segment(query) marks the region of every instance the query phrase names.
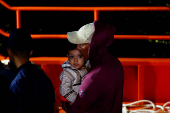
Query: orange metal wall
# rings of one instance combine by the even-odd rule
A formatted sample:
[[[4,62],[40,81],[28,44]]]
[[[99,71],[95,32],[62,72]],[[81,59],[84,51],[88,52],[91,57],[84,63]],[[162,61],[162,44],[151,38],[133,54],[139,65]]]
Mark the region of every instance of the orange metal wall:
[[[170,72],[170,59],[168,58],[161,59],[159,58],[151,59],[153,58],[119,58],[123,66],[125,75],[124,90],[124,102],[129,102],[146,99],[152,101],[156,103],[164,103],[170,100],[170,90],[169,92],[170,82],[169,84],[170,78],[169,74]],[[35,62],[37,64],[41,65],[41,66],[46,72],[50,77],[53,83],[55,88],[59,87],[60,82],[59,80],[59,76],[62,70],[61,65],[68,58],[64,57],[60,58],[54,57],[51,58],[47,57],[41,57],[39,58],[31,58],[31,61]]]

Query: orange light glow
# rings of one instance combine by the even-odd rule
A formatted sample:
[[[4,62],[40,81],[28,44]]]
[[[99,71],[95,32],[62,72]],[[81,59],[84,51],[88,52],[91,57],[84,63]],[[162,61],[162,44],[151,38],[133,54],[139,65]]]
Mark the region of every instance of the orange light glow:
[[[6,37],[9,37],[10,34],[4,31],[0,28],[0,34],[1,34]]]
[[[32,38],[35,39],[67,39],[67,35],[63,34],[39,34],[41,35],[37,34],[31,34]]]
[[[21,16],[20,11],[93,11],[94,13],[94,20],[98,20],[99,19],[99,15],[98,12],[101,11],[170,11],[170,7],[29,7],[31,6],[24,7],[20,7],[22,6],[15,7],[8,5],[5,1],[1,0],[0,1],[0,2],[2,5],[10,10],[15,10],[16,12],[16,28],[21,28]],[[115,35],[114,38],[117,39],[146,39],[168,40],[170,39],[170,35]],[[67,38],[66,34],[31,34],[32,38],[37,39],[65,39]],[[9,37],[9,33],[7,33],[1,29],[0,30],[0,34],[2,34],[4,36]]]
[[[15,7],[8,5],[5,1],[1,0],[0,1],[0,3],[7,8],[11,10],[30,11],[96,11],[94,10],[101,11],[170,11],[170,7],[32,7],[34,6],[30,7],[31,6],[24,7],[18,6],[20,7]]]
[[[31,34],[32,38],[35,39],[65,39],[68,37],[64,34]],[[6,37],[9,37],[10,34],[4,31],[0,28],[0,34],[1,34]]]
[[[114,38],[117,39],[143,39],[150,40],[148,39],[157,40],[168,40],[170,39],[170,35],[115,35]],[[32,38],[35,39],[67,39],[67,35],[65,34],[31,34]],[[0,34],[2,34],[4,36],[9,37],[9,33],[7,33],[1,29],[0,30]]]
[[[127,66],[125,65],[130,66],[138,66],[143,65],[148,66],[146,65],[151,66],[170,66],[170,58],[117,58],[121,61],[122,65]],[[66,57],[32,57],[29,59],[33,62],[36,62],[38,64],[48,64],[46,65],[53,64],[61,64],[69,58]],[[10,59],[7,57],[6,59],[4,56],[0,55],[0,60]]]

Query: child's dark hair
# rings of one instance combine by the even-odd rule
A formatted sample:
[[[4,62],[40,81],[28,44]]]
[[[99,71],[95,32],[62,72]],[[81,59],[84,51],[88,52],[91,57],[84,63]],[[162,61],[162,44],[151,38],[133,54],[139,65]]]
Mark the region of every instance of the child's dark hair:
[[[77,48],[77,44],[68,43],[67,48],[67,52],[69,52],[71,50],[76,50]]]

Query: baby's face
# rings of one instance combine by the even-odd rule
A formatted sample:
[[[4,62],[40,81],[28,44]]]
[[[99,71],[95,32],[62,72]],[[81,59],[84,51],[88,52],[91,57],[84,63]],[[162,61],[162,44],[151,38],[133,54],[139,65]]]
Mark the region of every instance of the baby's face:
[[[80,69],[83,65],[84,67],[85,59],[82,53],[78,50],[70,50],[68,54],[68,59],[70,63],[70,65],[77,69]]]

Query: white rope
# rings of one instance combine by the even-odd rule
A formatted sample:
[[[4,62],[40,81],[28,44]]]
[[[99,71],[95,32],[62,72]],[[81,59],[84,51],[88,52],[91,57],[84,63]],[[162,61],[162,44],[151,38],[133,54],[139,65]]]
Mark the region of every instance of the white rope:
[[[128,106],[128,107],[134,106],[134,104],[137,104],[137,103],[148,102],[148,103],[151,103],[148,105],[148,104],[142,105],[143,106],[147,107],[147,106],[152,106],[154,111],[156,107],[155,107],[155,104],[152,101],[149,101],[149,100],[139,100],[139,101],[136,101],[128,104],[123,104],[124,107],[127,107]],[[138,105],[135,105],[135,106],[138,106]],[[141,106],[140,104],[139,106]],[[151,105],[150,105],[151,104]]]
[[[155,108],[156,108],[155,104],[151,101],[147,100],[139,100],[141,101],[137,101],[127,104],[123,104],[123,107],[122,111],[123,113],[127,113],[140,112],[154,112]],[[128,110],[127,107],[143,107],[141,109],[135,110]],[[138,103],[144,103],[142,102],[147,102],[151,104],[139,105],[134,105]],[[146,109],[146,108],[150,108],[153,107],[153,110]]]
[[[170,104],[170,100],[169,102],[166,102],[163,106],[163,108],[167,111],[169,111],[170,109],[170,107],[166,105]]]
[[[139,100],[141,101],[137,101],[127,104],[123,104],[122,112],[125,113],[129,113],[140,112],[144,112],[149,113],[147,112],[154,113],[170,113],[170,106],[166,106],[169,104],[170,104],[170,101],[165,103],[162,107],[162,105],[155,105],[152,101],[146,100]],[[142,107],[136,110],[128,110],[127,107]],[[147,102],[151,104],[137,105],[134,104],[141,103],[143,102]],[[152,110],[148,109],[150,108],[154,108]],[[154,110],[157,108],[158,108],[158,110]]]
[[[160,108],[156,111],[158,112],[159,110],[159,112],[164,111],[164,107],[160,105],[156,105],[156,108]]]

